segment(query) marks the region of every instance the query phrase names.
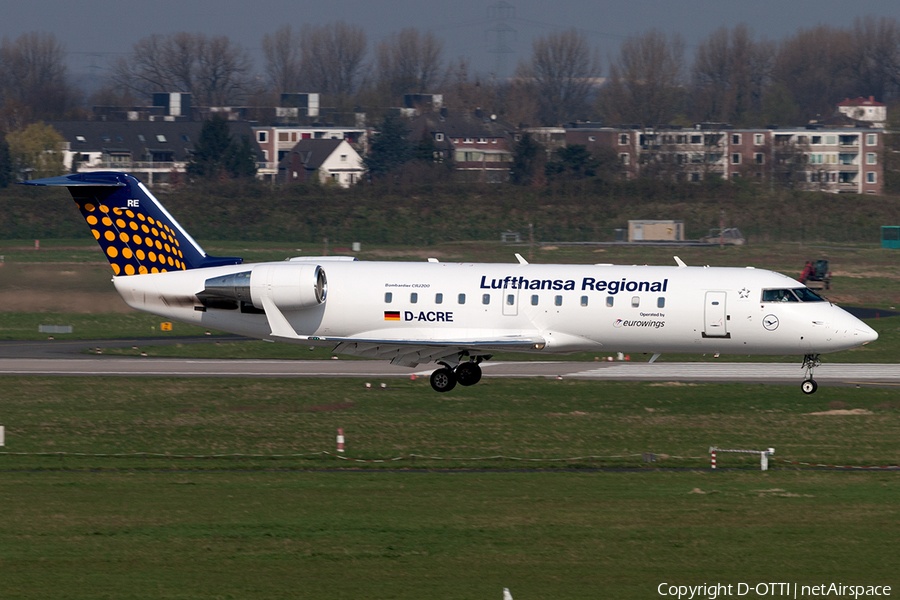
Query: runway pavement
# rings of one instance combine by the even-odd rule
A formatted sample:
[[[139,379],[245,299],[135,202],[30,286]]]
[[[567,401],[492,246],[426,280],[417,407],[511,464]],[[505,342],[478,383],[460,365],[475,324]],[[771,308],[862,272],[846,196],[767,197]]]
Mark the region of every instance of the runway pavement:
[[[183,345],[247,341],[251,338],[233,335],[216,335],[212,336],[145,337],[135,338],[97,339],[17,340],[6,340],[0,341],[0,358],[47,358],[68,356],[72,357],[77,356],[89,349],[100,348],[119,348],[182,344]]]
[[[86,357],[74,358],[0,358],[0,375],[90,376],[161,377],[330,377],[389,378],[430,375],[435,365],[421,365],[414,369],[394,366],[384,361],[350,360],[238,360]],[[777,384],[799,384],[804,376],[799,363],[673,363],[524,361],[520,362],[483,362],[484,377],[543,378],[625,381],[734,382]],[[900,386],[900,364],[841,364],[825,363],[815,371],[815,381],[825,385],[859,385]]]

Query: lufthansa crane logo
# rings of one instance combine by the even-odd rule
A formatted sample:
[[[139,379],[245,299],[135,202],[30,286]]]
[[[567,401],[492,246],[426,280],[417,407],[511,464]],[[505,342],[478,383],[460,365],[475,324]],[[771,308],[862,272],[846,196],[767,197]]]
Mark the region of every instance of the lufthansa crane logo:
[[[763,317],[763,325],[766,330],[773,331],[777,329],[779,325],[779,319],[774,315],[770,314]]]

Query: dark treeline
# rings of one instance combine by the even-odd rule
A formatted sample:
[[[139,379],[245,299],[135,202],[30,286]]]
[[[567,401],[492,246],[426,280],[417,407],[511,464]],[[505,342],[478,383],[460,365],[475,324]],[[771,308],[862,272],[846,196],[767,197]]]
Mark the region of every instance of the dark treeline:
[[[900,100],[900,22],[894,18],[868,16],[842,28],[823,25],[800,30],[781,40],[766,39],[743,25],[712,32],[689,57],[682,38],[653,30],[625,39],[615,55],[601,57],[577,28],[534,39],[529,56],[520,62],[513,77],[500,80],[493,74],[475,72],[467,59],[448,57],[438,36],[409,27],[374,45],[361,27],[341,22],[320,26],[284,26],[262,38],[263,64],[254,64],[247,50],[226,37],[191,33],[156,34],[136,41],[130,53],[110,66],[107,85],[89,96],[68,83],[65,50],[52,34],[32,33],[0,42],[0,130],[13,131],[39,120],[87,117],[91,105],[126,106],[145,104],[153,92],[188,92],[197,106],[277,106],[281,92],[319,92],[338,120],[350,124],[358,107],[377,123],[386,107],[399,105],[404,93],[441,93],[452,110],[483,108],[514,124],[557,125],[577,120],[591,120],[611,124],[688,124],[700,121],[728,122],[737,126],[796,125],[831,115],[835,103],[849,97],[870,96],[889,104]]]
[[[165,206],[200,242],[213,240],[286,242],[319,246],[325,236],[333,246],[348,246],[352,243],[426,246],[434,243],[481,240],[497,242],[501,231],[519,231],[527,240],[528,224],[533,224],[537,242],[584,241],[614,241],[616,228],[625,228],[629,219],[683,219],[688,237],[697,239],[719,225],[720,211],[724,209],[728,226],[738,226],[750,241],[813,241],[878,243],[881,225],[900,223],[900,200],[891,197],[855,196],[852,203],[845,197],[832,194],[768,188],[743,181],[734,183],[718,180],[690,183],[644,179],[631,181],[590,179],[578,181],[552,182],[541,188],[486,184],[396,185],[357,186],[347,189],[316,186],[270,186],[257,181],[205,182],[176,189],[162,197]],[[87,227],[66,191],[12,186],[0,192],[0,239],[89,238]]]

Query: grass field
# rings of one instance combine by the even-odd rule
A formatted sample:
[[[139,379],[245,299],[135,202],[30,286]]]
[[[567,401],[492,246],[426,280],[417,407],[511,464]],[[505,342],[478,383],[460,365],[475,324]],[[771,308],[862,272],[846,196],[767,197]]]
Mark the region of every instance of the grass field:
[[[60,473],[4,475],[1,562],[3,598],[138,598],[142,599],[233,598],[500,599],[502,587],[509,587],[516,599],[653,598],[659,583],[686,584],[788,581],[816,585],[829,582],[898,586],[895,555],[900,486],[896,474],[802,473],[386,473],[356,472],[334,473]]]
[[[524,458],[637,455],[626,458],[579,462],[576,466],[641,466],[641,452],[701,458],[697,460],[664,459],[660,466],[706,467],[708,446],[751,448],[776,446],[779,457],[854,465],[900,464],[900,405],[893,390],[828,387],[808,397],[792,386],[686,384],[486,379],[474,388],[462,388],[451,395],[433,395],[427,379],[391,379],[386,389],[366,389],[361,379],[163,379],[6,377],[1,421],[7,428],[7,451],[33,453],[49,452],[51,457],[5,456],[2,465],[20,468],[87,468],[234,467],[232,460],[195,463],[142,459],[66,458],[62,464],[56,453],[278,454],[311,453],[333,449],[338,426],[347,432],[348,456],[369,459],[414,454],[444,457],[516,456]],[[284,468],[338,466],[315,457],[277,461]],[[836,408],[865,410],[872,414],[846,416],[809,414]],[[465,461],[435,462],[417,459],[416,466],[473,466]],[[733,456],[724,459],[733,466],[756,465],[757,458]],[[270,461],[241,460],[244,467],[272,466]]]
[[[426,380],[389,380],[387,389],[365,389],[363,379],[157,379],[1,377],[0,423],[6,427],[6,445],[0,461],[0,598],[287,598],[498,598],[508,586],[516,599],[657,598],[657,585],[786,581],[900,586],[894,555],[900,528],[900,473],[893,471],[814,471],[774,462],[775,470],[761,473],[754,455],[719,454],[720,472],[709,471],[708,447],[776,448],[775,458],[860,467],[900,464],[900,404],[895,390],[825,387],[808,397],[792,386],[774,386],[488,379],[448,395],[435,395]],[[0,339],[43,339],[38,324],[73,324],[78,338],[202,335],[206,331],[176,323],[172,334],[159,331],[159,318],[132,312],[116,296],[100,253],[86,240],[43,241],[39,252],[24,242],[0,242],[5,262],[0,271]],[[735,248],[517,247],[481,242],[430,246],[426,251],[400,247],[364,247],[363,259],[512,261],[512,253],[532,254],[534,262],[671,264],[673,252],[690,264],[766,267],[796,275],[807,258],[830,258],[835,274],[833,300],[886,308],[898,305],[896,254],[867,246],[819,248],[786,243]],[[323,358],[328,351],[249,341],[235,344],[126,348],[124,354],[258,358]],[[896,362],[900,354],[900,317],[869,321],[882,337],[867,347],[825,357],[828,362]],[[265,261],[322,251],[256,242],[206,244],[210,253]],[[333,451],[338,427],[347,435],[347,457],[362,460],[407,457],[392,463],[342,462],[321,452]],[[660,360],[749,360],[669,355]],[[644,464],[642,453],[654,453],[659,461]]]
[[[451,397],[434,396],[425,381],[390,380],[388,389],[366,390],[360,380],[3,378],[2,421],[7,430],[7,452],[50,453],[50,456],[0,454],[0,581],[3,598],[500,598],[504,586],[517,598],[655,598],[657,585],[780,581],[900,585],[894,554],[900,527],[900,472],[798,471],[775,462],[776,470],[760,473],[756,457],[720,454],[720,465],[740,470],[710,472],[707,447],[776,448],[775,457],[853,465],[900,463],[900,404],[891,390],[822,387],[815,396],[804,396],[792,386],[692,385],[491,379]],[[331,458],[207,459],[77,457],[58,453],[283,454],[333,450],[336,427],[344,427],[349,457],[371,459],[411,454],[465,457],[500,455],[534,458],[658,453],[660,461],[648,466],[637,456],[567,462],[431,461],[349,464]],[[864,415],[812,414],[837,408],[864,409]],[[603,466],[633,467],[639,471],[597,472]],[[688,471],[656,470],[648,467],[692,467]]]

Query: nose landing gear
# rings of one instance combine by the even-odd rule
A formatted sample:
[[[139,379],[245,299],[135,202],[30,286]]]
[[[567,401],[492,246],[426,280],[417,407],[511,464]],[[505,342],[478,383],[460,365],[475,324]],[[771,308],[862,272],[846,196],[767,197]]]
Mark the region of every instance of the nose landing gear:
[[[804,356],[802,366],[806,371],[806,375],[805,379],[801,384],[801,390],[806,394],[812,394],[816,392],[818,386],[813,377],[814,369],[820,365],[821,361],[818,354],[808,354]]]

